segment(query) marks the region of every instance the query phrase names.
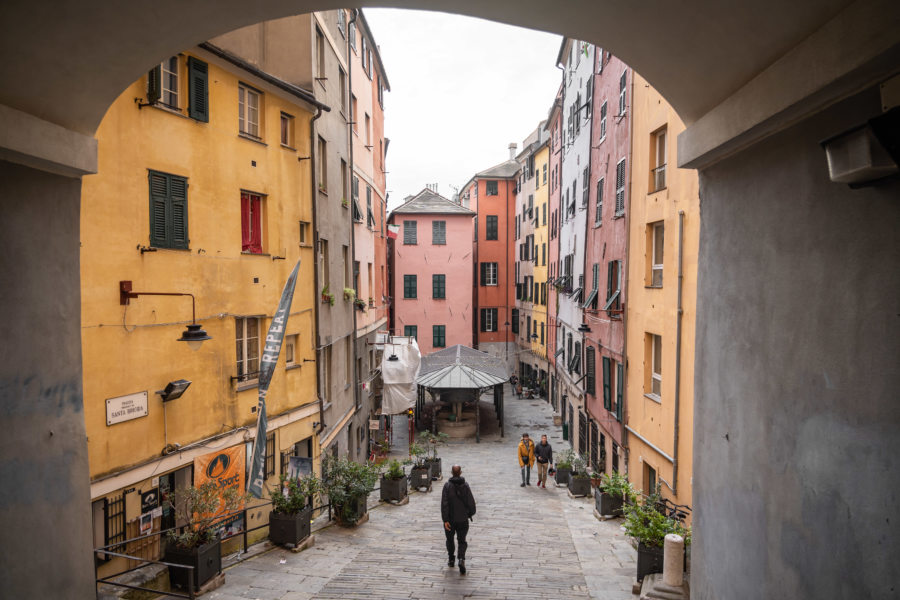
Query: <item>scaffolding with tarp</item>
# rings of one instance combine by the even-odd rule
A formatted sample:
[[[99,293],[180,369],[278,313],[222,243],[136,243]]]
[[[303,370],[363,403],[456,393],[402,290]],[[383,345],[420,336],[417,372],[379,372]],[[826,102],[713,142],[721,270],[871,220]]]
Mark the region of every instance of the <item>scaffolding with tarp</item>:
[[[476,442],[480,442],[480,397],[487,392],[493,392],[493,401],[501,436],[504,435],[503,384],[508,381],[507,366],[502,359],[463,345],[456,345],[422,357],[418,375],[416,379],[417,393],[415,416],[418,425],[426,409],[426,394],[431,396],[432,412],[432,430],[447,433],[453,437],[469,437],[468,432],[473,428]],[[474,405],[474,414],[470,418],[464,409],[467,401]],[[438,417],[442,407],[447,407],[451,409],[444,417]]]

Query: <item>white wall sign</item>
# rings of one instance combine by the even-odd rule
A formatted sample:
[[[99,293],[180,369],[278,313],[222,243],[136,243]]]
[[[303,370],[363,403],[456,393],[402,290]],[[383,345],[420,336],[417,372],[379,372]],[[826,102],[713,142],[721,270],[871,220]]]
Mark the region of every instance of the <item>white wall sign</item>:
[[[108,426],[148,415],[148,393],[145,391],[115,398],[106,399],[107,421]]]

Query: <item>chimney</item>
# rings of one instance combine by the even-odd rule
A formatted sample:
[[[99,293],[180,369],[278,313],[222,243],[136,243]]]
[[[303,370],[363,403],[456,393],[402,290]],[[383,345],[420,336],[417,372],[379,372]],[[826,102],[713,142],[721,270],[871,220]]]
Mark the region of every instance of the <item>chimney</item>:
[[[510,143],[509,146],[509,159],[511,160],[515,160],[516,156],[517,143]]]

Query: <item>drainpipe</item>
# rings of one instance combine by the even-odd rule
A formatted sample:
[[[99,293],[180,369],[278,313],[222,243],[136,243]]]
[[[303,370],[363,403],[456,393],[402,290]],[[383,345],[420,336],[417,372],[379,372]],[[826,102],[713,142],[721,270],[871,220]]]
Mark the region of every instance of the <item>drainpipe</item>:
[[[632,205],[632,178],[629,173],[633,167],[633,137],[634,125],[633,121],[634,111],[634,73],[632,69],[631,74],[631,87],[630,94],[632,111],[628,118],[628,161],[629,169],[627,203],[624,217],[626,232],[625,272],[623,280],[623,287],[627,292],[629,282],[631,237],[630,232],[630,216]],[[627,303],[628,297],[626,293],[622,303],[623,309],[621,314],[623,331],[623,341],[622,354],[624,361],[624,369],[626,382],[628,369],[627,358]],[[623,456],[626,469],[629,464],[630,454],[628,446],[628,430],[623,422],[621,426]],[[628,405],[627,385],[623,390],[623,403],[626,405],[622,407],[623,421],[627,418],[625,409]]]
[[[355,305],[351,307],[352,319],[352,332],[351,354],[353,363],[350,367],[353,374],[353,393],[355,410],[359,405],[359,375],[356,368],[357,360],[356,334],[357,330],[357,311]],[[354,166],[353,135],[353,124],[359,116],[352,113],[350,123],[348,123],[349,159],[350,190],[351,202],[353,201],[352,190]],[[356,263],[355,226],[353,216],[353,205],[349,210],[351,242],[351,275]],[[353,89],[352,82],[352,52],[350,35],[347,39],[348,90],[351,96],[347,100],[351,102],[351,110]],[[358,9],[353,9],[351,18],[348,24],[348,33],[350,24],[356,23],[358,15]]]
[[[673,451],[673,479],[671,487],[673,495],[677,496],[678,448],[679,443],[680,405],[681,351],[683,308],[682,301],[683,279],[683,240],[684,218],[685,213],[682,209],[679,213],[678,248],[678,270],[676,342],[675,392],[674,409],[675,413]]]
[[[315,294],[315,289],[318,285],[319,280],[318,251],[318,230],[317,211],[318,189],[316,162],[316,141],[317,131],[314,122],[322,116],[322,108],[317,108],[316,113],[310,121],[310,155],[312,207],[312,230],[314,237],[313,244],[314,294],[313,314],[314,322],[314,347],[316,355],[316,386],[319,409],[319,425],[317,431],[313,431],[317,436],[325,429],[324,410],[324,401],[320,389],[321,380],[319,366],[320,333],[319,324],[319,315],[320,305],[319,294]]]

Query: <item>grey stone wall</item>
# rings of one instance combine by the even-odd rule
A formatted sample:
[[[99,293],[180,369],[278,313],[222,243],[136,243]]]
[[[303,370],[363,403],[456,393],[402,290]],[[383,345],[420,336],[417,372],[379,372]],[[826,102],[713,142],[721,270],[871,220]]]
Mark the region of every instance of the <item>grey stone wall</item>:
[[[0,258],[0,335],[2,342],[0,370],[0,532],[5,555],[0,561],[0,595],[10,598],[93,598],[89,473],[82,398],[79,232],[80,181],[0,161],[0,238],[4,242]]]
[[[694,526],[692,594],[695,599],[790,598],[893,598],[900,588],[900,571],[893,563],[900,545],[897,510],[900,442],[900,180],[858,190],[828,181],[825,155],[818,142],[881,113],[877,89],[870,89],[700,173],[702,228],[700,250],[694,422]]]

